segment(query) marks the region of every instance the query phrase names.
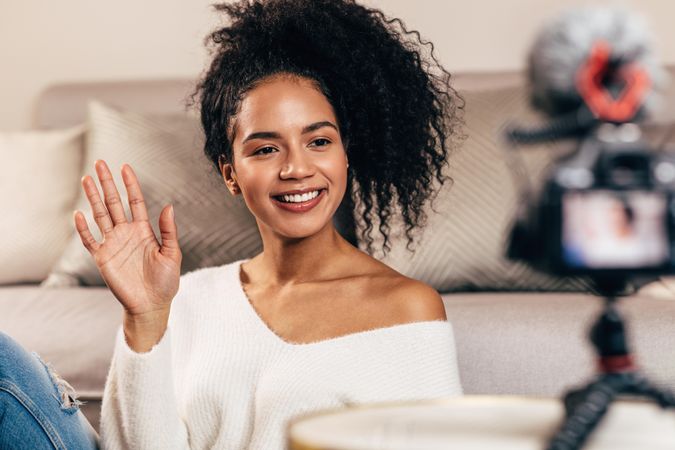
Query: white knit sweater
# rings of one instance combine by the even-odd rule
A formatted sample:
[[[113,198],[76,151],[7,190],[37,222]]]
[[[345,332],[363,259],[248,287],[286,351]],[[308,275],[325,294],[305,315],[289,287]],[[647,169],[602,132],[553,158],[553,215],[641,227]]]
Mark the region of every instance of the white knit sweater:
[[[360,332],[307,344],[295,344],[284,341],[265,325],[247,299],[241,285],[239,272],[242,260],[228,265],[199,269],[182,276],[178,293],[173,301],[167,330],[161,340],[147,353],[137,353],[129,348],[120,325],[102,402],[101,441],[103,449],[282,449],[286,447],[286,422],[295,416],[323,409],[373,402],[422,399],[461,394],[452,327],[448,321],[417,322]]]

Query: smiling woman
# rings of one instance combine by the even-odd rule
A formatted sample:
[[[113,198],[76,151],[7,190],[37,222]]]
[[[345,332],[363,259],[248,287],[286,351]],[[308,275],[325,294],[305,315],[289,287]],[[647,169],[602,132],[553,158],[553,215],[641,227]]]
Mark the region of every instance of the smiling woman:
[[[332,228],[332,218],[345,193],[347,176],[347,158],[333,108],[313,81],[288,75],[277,75],[269,77],[249,92],[241,103],[232,131],[233,153],[229,163],[226,155],[221,155],[218,166],[231,193],[242,194],[247,205],[257,219],[263,242],[269,242],[277,236],[291,238],[311,237]]]
[[[129,164],[121,168],[132,216],[129,222],[107,163],[97,160],[95,167],[103,192],[103,200],[91,176],[82,177],[82,185],[104,239],[96,242],[82,213],[75,213],[75,226],[109,288],[124,308],[124,321],[119,330],[102,404],[100,444],[107,449],[283,449],[287,420],[316,410],[354,404],[460,395],[453,331],[438,293],[424,284],[404,276],[351,245],[336,230],[332,219],[341,203],[358,204],[368,226],[362,236],[370,248],[373,221],[378,220],[386,251],[390,217],[399,210],[411,242],[411,230],[424,222],[423,206],[433,193],[433,181],[445,181],[441,173],[456,133],[458,100],[449,84],[450,75],[433,59],[425,60],[417,32],[408,32],[400,21],[349,0],[257,0],[221,4],[216,8],[230,15],[231,24],[210,34],[214,60],[196,89],[206,138],[204,151],[232,195],[241,195],[256,219],[264,250],[252,258],[217,267],[202,268],[180,276],[181,254],[179,234],[170,204],[159,215],[160,243],[151,228],[139,180]]]
[[[214,57],[209,71],[199,84],[195,95],[199,100],[206,137],[205,153],[216,167],[222,154],[229,163],[233,156],[235,127],[241,115],[240,106],[247,93],[276,75],[285,74],[311,81],[332,108],[351,165],[348,173],[346,202],[350,207],[354,200],[363,212],[364,226],[361,238],[368,250],[372,250],[372,232],[382,233],[384,250],[388,251],[389,219],[393,214],[401,214],[410,245],[413,229],[425,223],[424,205],[433,193],[434,180],[444,182],[442,171],[451,148],[459,136],[458,129],[461,122],[458,113],[464,106],[450,84],[451,75],[435,60],[432,43],[422,41],[418,32],[408,31],[399,19],[388,17],[378,9],[369,9],[350,1],[344,2],[297,0],[291,5],[273,1],[263,7],[263,2],[225,3],[216,7],[230,16],[231,26],[216,30],[206,39]]]

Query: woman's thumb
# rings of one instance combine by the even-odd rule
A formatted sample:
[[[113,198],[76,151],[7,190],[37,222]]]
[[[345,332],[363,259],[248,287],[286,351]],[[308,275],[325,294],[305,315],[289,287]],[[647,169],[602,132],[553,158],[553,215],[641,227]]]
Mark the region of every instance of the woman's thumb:
[[[180,255],[180,250],[178,242],[177,229],[174,217],[173,205],[167,205],[162,210],[159,217],[159,227],[162,241],[160,251],[163,255],[174,258]]]

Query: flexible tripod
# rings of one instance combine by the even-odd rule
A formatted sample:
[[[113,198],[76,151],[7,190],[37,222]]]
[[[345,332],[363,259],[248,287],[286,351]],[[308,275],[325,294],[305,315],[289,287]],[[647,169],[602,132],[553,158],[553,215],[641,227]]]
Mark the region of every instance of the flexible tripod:
[[[620,395],[625,394],[645,397],[654,401],[664,408],[675,408],[675,394],[656,386],[637,370],[627,346],[623,320],[615,304],[619,293],[623,291],[626,280],[597,279],[595,283],[598,291],[605,297],[605,309],[592,328],[590,336],[599,359],[599,373],[595,380],[583,387],[568,392],[564,398],[566,417],[564,423],[548,444],[547,450],[579,450],[608,410],[611,403]]]

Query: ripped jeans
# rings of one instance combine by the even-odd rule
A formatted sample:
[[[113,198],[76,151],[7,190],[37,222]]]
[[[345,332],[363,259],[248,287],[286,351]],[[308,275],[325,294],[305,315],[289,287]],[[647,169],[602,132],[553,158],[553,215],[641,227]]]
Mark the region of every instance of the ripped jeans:
[[[0,450],[78,450],[85,449],[90,450],[99,448],[99,437],[80,410],[81,401],[77,400],[75,392],[67,382],[59,377],[49,364],[44,363],[36,353],[29,353],[15,341],[4,333],[0,332]]]

